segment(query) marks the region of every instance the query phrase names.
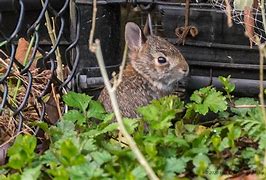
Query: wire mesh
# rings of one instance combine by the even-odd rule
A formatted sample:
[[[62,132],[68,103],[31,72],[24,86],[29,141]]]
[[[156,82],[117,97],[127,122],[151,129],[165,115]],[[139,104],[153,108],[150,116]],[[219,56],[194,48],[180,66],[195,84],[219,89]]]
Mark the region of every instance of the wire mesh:
[[[62,2],[61,8],[54,8],[50,0],[44,0],[42,7],[38,12],[35,21],[25,28],[26,22],[30,15],[27,10],[24,0],[19,0],[18,7],[16,10],[18,15],[15,28],[11,33],[4,31],[0,28],[0,36],[3,40],[0,41],[0,125],[0,140],[3,141],[8,137],[12,137],[16,134],[26,131],[34,133],[37,133],[38,128],[34,127],[29,127],[29,122],[36,121],[47,121],[47,96],[51,96],[52,84],[55,84],[57,92],[61,94],[66,87],[67,84],[73,77],[76,70],[79,58],[79,48],[77,44],[79,33],[80,25],[79,10],[74,6],[74,10],[76,15],[75,24],[76,31],[66,32],[65,29],[69,29],[66,24],[70,21],[69,13],[71,4],[69,0]],[[56,74],[57,62],[56,50],[60,51],[65,61],[65,67],[71,74],[62,81],[58,79]],[[21,38],[28,39],[28,58],[20,62],[17,58],[18,45]],[[46,20],[48,14],[54,21],[54,43],[49,39],[44,40],[43,36],[49,37],[49,32],[43,29],[47,27]],[[69,32],[73,38],[64,38],[69,37]],[[0,18],[0,24],[3,19]],[[0,17],[2,15],[0,10]],[[4,139],[2,136],[6,136]],[[42,57],[37,57],[39,55]]]
[[[215,8],[218,8],[225,12],[228,16],[228,11],[230,11],[232,20],[237,24],[243,25],[243,28],[244,26],[246,32],[246,36],[250,37],[251,41],[255,42],[255,38],[253,37],[257,36],[261,41],[261,42],[265,42],[266,38],[265,31],[263,25],[262,14],[260,6],[260,2],[256,1],[252,1],[252,5],[250,6],[241,7],[241,8],[237,6],[239,2],[239,3],[243,3],[244,2],[234,0],[211,0],[212,3]]]

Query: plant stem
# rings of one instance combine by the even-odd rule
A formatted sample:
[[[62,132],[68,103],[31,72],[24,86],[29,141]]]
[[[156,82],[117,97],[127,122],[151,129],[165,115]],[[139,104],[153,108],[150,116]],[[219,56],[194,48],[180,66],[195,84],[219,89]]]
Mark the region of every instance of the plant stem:
[[[1,47],[6,44],[7,44],[8,41],[6,39],[4,42],[3,40],[0,44],[0,48]]]
[[[117,80],[115,77],[114,80],[113,88],[117,88],[120,83],[122,82],[123,72],[126,62],[128,48],[127,47],[127,43],[126,41],[124,49],[122,62],[119,68],[119,74]]]
[[[94,51],[93,48],[93,41],[94,35],[96,24],[96,19],[97,9],[97,5],[96,0],[93,0],[93,10],[92,19],[92,23],[89,39],[89,48],[92,52]]]
[[[31,38],[29,45],[26,52],[25,56],[23,60],[23,66],[25,66],[28,60],[28,58],[32,49],[33,44],[35,40],[35,33]],[[14,102],[15,102],[18,92],[19,88],[21,85],[21,80],[19,77],[15,88],[14,90],[13,101]],[[35,28],[37,29],[40,27],[38,26]],[[15,103],[14,105],[16,105]]]
[[[263,118],[266,126],[266,115],[264,105],[264,94],[263,89],[264,91],[263,80],[263,76],[264,66],[263,68],[265,53],[265,44],[261,44],[259,39],[256,41],[260,44],[258,44],[260,56],[260,92],[259,96],[262,107],[261,106]],[[261,11],[263,23],[264,31],[266,30],[266,24],[265,11],[265,7],[264,0],[261,0]],[[266,150],[265,148],[264,156],[264,160],[263,164],[264,166],[264,170],[266,167]]]
[[[260,6],[261,10],[262,17],[263,23],[263,28],[265,32],[266,29],[266,22],[265,11],[265,7],[264,0],[261,0]]]
[[[118,122],[119,128],[124,137],[126,138],[129,145],[131,149],[135,155],[140,164],[142,165],[150,179],[154,180],[158,180],[159,179],[154,172],[141,152],[137,146],[135,141],[134,140],[127,131],[124,125],[116,97],[116,88],[112,88],[111,84],[110,82],[106,71],[102,53],[100,42],[97,38],[95,41],[95,52],[96,56],[104,82],[105,85],[109,95],[112,105],[113,110],[115,114],[117,122]]]
[[[231,6],[228,0],[225,0],[226,8],[227,19],[227,23],[228,27],[232,27],[233,25],[232,21]]]
[[[52,22],[51,22],[48,11],[46,9],[45,13],[46,25],[48,31],[48,35],[49,35],[52,45],[53,48],[55,48],[56,39],[55,24],[54,19],[52,19]],[[63,65],[61,55],[58,47],[57,46],[55,52],[57,63],[57,67],[56,71],[57,75],[57,78],[62,81],[64,80],[63,71]],[[42,6],[44,5],[43,0],[41,0],[42,4]]]

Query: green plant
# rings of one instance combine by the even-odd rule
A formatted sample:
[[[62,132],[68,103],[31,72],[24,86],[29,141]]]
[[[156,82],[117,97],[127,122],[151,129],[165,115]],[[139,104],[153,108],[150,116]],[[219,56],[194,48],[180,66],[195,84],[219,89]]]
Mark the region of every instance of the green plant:
[[[230,75],[226,78],[222,76],[219,76],[218,78],[221,83],[222,83],[224,87],[222,88],[225,90],[226,94],[226,96],[230,101],[231,103],[233,96],[232,98],[231,94],[235,89],[235,84],[234,84],[230,82],[230,77],[231,77]]]
[[[123,118],[128,132],[133,136],[139,147],[158,176],[164,179],[174,179],[185,176],[190,179],[194,177],[201,178],[216,179],[221,176],[236,173],[247,169],[261,173],[266,142],[266,132],[260,108],[237,108],[241,105],[255,105],[259,104],[252,98],[242,98],[235,100],[231,94],[234,86],[229,84],[229,77],[224,79],[226,95],[212,87],[206,87],[194,92],[191,97],[191,101],[185,105],[177,96],[169,96],[153,101],[147,106],[138,108],[139,119]],[[20,135],[8,151],[9,160],[7,164],[0,168],[1,175],[0,179],[21,179],[25,178],[36,179],[93,179],[147,179],[146,173],[135,158],[127,144],[118,135],[118,126],[114,119],[113,115],[105,112],[101,104],[85,94],[70,92],[62,98],[70,109],[56,126],[49,126],[44,123],[35,123],[44,130],[51,143],[49,149],[43,154],[36,154],[34,151],[37,141],[36,137],[28,135]],[[205,115],[210,112],[215,113],[215,122],[209,126],[197,125],[209,119]],[[227,101],[233,102],[234,106],[228,106]],[[221,117],[221,113],[228,114]],[[190,120],[194,124],[188,123]]]

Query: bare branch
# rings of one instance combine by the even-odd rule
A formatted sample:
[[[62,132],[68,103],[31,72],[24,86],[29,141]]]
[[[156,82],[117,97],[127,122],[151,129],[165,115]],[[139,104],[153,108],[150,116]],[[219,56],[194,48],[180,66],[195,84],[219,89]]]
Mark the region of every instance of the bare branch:
[[[232,27],[233,25],[232,21],[231,6],[228,0],[225,0],[226,8],[227,19],[227,23],[228,27]]]
[[[259,96],[261,107],[263,118],[265,122],[265,126],[266,124],[266,115],[264,105],[265,107],[264,98],[264,88],[263,83],[264,71],[263,64],[264,66],[265,50],[265,44],[263,44],[261,43],[259,38],[257,36],[256,38],[257,44],[259,48],[260,60],[260,92]],[[261,10],[263,22],[263,26],[265,32],[266,29],[266,25],[265,12],[265,7],[264,0],[261,0]],[[264,152],[264,159],[263,163],[265,169],[266,166],[266,149]]]
[[[89,48],[91,52],[95,52],[95,50],[93,44],[94,35],[95,31],[96,21],[97,8],[97,4],[96,0],[93,0],[93,7],[92,22],[91,29],[89,39]]]
[[[127,56],[127,50],[128,50],[127,46],[127,42],[126,41],[124,49],[122,62],[119,68],[119,74],[117,79],[115,78],[114,77],[114,81],[113,88],[114,88],[116,89],[122,81],[124,67],[125,67]]]
[[[263,107],[265,108],[265,104],[264,106],[260,105],[236,105],[232,107],[235,108],[250,108]]]

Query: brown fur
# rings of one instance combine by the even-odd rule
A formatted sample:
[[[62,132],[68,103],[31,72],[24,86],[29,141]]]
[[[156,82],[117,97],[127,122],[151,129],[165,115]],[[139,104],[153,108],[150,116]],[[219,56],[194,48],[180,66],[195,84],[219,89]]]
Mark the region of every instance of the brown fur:
[[[170,43],[161,37],[155,36],[147,36],[145,41],[143,41],[142,33],[137,25],[133,23],[127,23],[125,34],[129,49],[129,59],[131,64],[127,65],[123,73],[122,81],[118,87],[116,93],[117,98],[122,115],[128,117],[137,117],[136,109],[137,107],[147,105],[152,100],[168,95],[173,92],[176,83],[187,75],[189,68],[187,63],[181,53]],[[99,99],[103,104],[107,112],[112,112],[111,102],[105,87],[100,95]],[[158,57],[164,57],[167,59],[167,63],[163,64],[158,63]]]

